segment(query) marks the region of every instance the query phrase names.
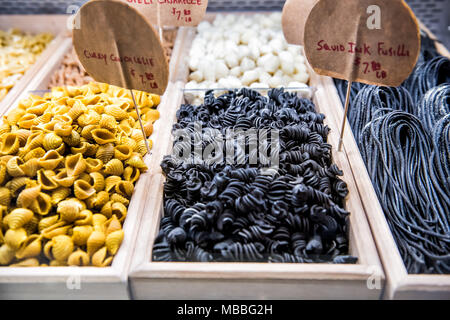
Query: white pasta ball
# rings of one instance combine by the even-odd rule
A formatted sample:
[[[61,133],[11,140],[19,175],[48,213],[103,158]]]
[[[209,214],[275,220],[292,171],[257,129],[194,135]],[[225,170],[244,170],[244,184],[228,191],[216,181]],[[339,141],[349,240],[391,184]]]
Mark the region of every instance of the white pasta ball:
[[[259,82],[264,84],[268,84],[270,79],[271,79],[271,75],[268,73],[264,71],[262,72],[261,72],[258,80]]]
[[[236,77],[240,77],[242,74],[243,73],[241,68],[242,67],[238,66],[233,68],[230,70],[230,75]]]
[[[190,69],[194,71],[198,69],[199,64],[200,60],[198,57],[199,56],[191,55],[190,59],[189,57],[188,65]]]
[[[235,77],[230,77],[232,76],[228,77],[228,81],[230,88],[239,88],[243,86],[242,81]]]
[[[276,88],[282,85],[282,81],[281,77],[275,76],[271,78],[270,79],[268,83],[271,88]]]
[[[309,79],[309,74],[305,72],[300,73],[294,74],[293,79],[298,82],[305,83],[307,83]]]
[[[240,61],[244,58],[250,56],[250,48],[249,50],[248,46],[241,45],[238,47],[239,49],[238,57]]]
[[[281,68],[283,72],[289,75],[293,74],[295,65],[294,62],[294,58],[290,52],[286,51],[282,51],[279,55],[279,58],[281,62]]]
[[[248,44],[250,40],[257,37],[257,33],[254,30],[250,29],[246,29],[241,35],[240,39],[242,44]]]
[[[197,29],[199,32],[203,32],[210,29],[211,28],[211,24],[207,21],[202,21],[202,23],[201,21],[197,27]]]
[[[193,101],[196,97],[196,93],[192,91],[185,91],[184,96],[187,103],[192,104]],[[190,90],[199,88],[199,84],[198,83],[194,81],[191,81],[185,84],[185,90]]]
[[[273,49],[270,45],[266,44],[260,47],[260,51],[261,55],[264,55],[273,53]]]
[[[267,72],[272,73],[276,72],[280,65],[280,61],[278,57],[277,57],[272,54],[268,54],[263,56],[258,59],[258,66],[262,68],[263,70]]]
[[[227,77],[229,73],[229,69],[228,68],[223,60],[217,60],[215,63],[215,75],[216,79],[219,79]]]
[[[237,55],[232,53],[231,54],[227,54],[225,57],[225,61],[228,67],[231,69],[236,67],[239,66],[239,60]]]
[[[259,72],[256,70],[251,70],[244,72],[244,74],[242,77],[242,84],[246,86],[247,86],[251,83],[254,82],[259,79]]]
[[[192,80],[196,82],[202,82],[203,80],[203,73],[199,70],[196,71],[191,73],[189,77],[189,80]]]
[[[307,73],[307,68],[305,64],[303,63],[296,63],[295,66],[295,73]]]
[[[246,57],[242,59],[240,66],[243,72],[250,70],[256,69],[255,68],[256,66],[255,62],[251,59],[247,57]]]

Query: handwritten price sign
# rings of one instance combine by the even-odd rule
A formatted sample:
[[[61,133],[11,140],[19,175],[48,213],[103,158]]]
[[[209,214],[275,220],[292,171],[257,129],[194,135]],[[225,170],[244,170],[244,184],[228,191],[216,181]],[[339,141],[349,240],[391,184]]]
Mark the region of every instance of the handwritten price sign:
[[[141,14],[133,8],[120,1],[104,0],[94,0],[85,4],[78,13],[82,28],[74,30],[73,34],[75,51],[86,70],[96,81],[103,82],[130,89],[138,90],[162,95],[167,87],[169,74],[167,61],[159,38],[155,30]]]
[[[306,23],[304,35],[306,57],[315,71],[320,74],[351,81],[355,81],[369,84],[389,86],[399,86],[411,73],[418,59],[420,48],[419,26],[416,19],[409,8],[403,0],[321,0],[312,9]]]
[[[206,12],[206,9],[208,5],[208,0],[121,0],[139,11],[148,19],[153,23],[162,26],[196,26],[201,22]]]

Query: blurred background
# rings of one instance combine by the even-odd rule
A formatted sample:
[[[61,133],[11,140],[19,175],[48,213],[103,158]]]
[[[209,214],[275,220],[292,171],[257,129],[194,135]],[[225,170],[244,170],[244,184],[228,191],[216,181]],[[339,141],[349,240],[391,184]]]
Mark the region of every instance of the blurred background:
[[[406,0],[417,16],[439,39],[443,43],[450,49],[450,0]],[[62,0],[0,0],[0,14],[56,14],[73,13],[72,10],[78,6],[80,6],[86,1]],[[240,11],[259,10],[264,11],[281,10],[285,0],[209,0],[208,11]]]

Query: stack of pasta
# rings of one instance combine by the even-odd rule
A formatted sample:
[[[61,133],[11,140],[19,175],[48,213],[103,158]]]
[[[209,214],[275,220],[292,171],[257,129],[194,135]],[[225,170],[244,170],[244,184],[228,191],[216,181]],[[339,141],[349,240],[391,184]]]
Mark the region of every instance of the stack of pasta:
[[[21,78],[28,69],[35,63],[38,56],[42,53],[53,38],[52,34],[45,33],[34,35],[27,34],[15,29],[13,29],[7,32],[0,30],[0,101],[3,100],[10,90]]]
[[[143,158],[147,151],[144,138],[139,128],[138,119],[129,90],[98,83],[93,83],[79,87],[57,87],[42,97],[33,95],[19,103],[18,107],[9,113],[0,127],[0,265],[23,266],[107,266],[111,263],[121,244],[124,234],[122,228],[135,183],[147,168]],[[135,93],[144,123],[147,138],[152,134],[153,124],[160,116],[155,107],[161,102],[159,96],[141,92]]]

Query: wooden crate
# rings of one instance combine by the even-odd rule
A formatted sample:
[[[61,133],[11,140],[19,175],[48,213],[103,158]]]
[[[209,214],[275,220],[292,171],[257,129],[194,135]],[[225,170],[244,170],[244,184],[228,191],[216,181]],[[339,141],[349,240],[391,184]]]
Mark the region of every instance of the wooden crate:
[[[144,210],[130,274],[130,287],[133,298],[140,299],[350,299],[379,299],[384,285],[384,275],[377,252],[347,157],[344,153],[334,153],[334,161],[344,172],[344,180],[347,182],[350,192],[346,208],[351,212],[350,221],[350,253],[359,257],[359,262],[354,265],[242,263],[208,263],[152,262],[152,249],[163,212],[163,187],[164,177],[159,166],[162,156],[170,153],[172,148],[171,127],[176,120],[176,111],[183,101],[182,91],[188,75],[186,63],[181,63],[176,79],[185,79],[176,82],[176,96],[172,97],[170,107],[167,114],[167,127],[160,137],[168,143],[159,145],[158,152],[160,159],[155,158],[152,164],[152,176],[147,200],[144,206]],[[317,87],[316,102],[319,110],[327,115],[327,120],[332,130],[329,138],[331,143],[336,146],[339,138],[333,115],[328,110],[334,106],[329,106],[319,77],[312,76],[311,85]],[[190,30],[184,42],[186,53],[195,34],[195,30]],[[379,281],[379,288],[370,288],[372,280]]]
[[[383,265],[387,281],[383,299],[450,299],[450,275],[424,275],[408,274],[391,232],[367,170],[350,127],[348,123],[344,135],[344,148],[365,210]],[[340,99],[332,78],[328,77],[321,77],[322,84],[328,103],[332,108],[330,111],[334,113],[333,119],[336,119],[336,126],[342,121],[344,113],[343,105]],[[450,57],[448,50],[441,44],[437,43],[437,47],[440,54]],[[430,34],[432,38],[436,39],[422,23],[420,27]]]
[[[16,28],[29,33],[35,34],[45,32],[51,32],[55,37],[54,39],[41,54],[36,61],[25,73],[16,85],[9,91],[7,95],[0,103],[0,115],[3,115],[4,111],[10,106],[25,89],[28,84],[43,67],[52,56],[60,47],[67,29],[66,30],[66,25],[67,16],[59,15],[55,16],[43,15],[0,15],[0,30],[4,30],[6,31],[12,28]]]
[[[123,227],[125,236],[120,249],[115,257],[111,266],[106,268],[86,267],[52,267],[22,268],[0,267],[0,299],[129,299],[128,280],[128,273],[145,201],[149,194],[149,184],[154,176],[153,172],[142,174],[135,187],[135,191],[129,205],[127,217]],[[66,37],[53,56],[32,80],[16,101],[7,108],[6,113],[16,107],[20,99],[26,98],[31,91],[40,94],[46,91],[52,75],[59,67],[66,53],[72,49],[72,39]],[[154,148],[151,155],[144,159],[150,169],[161,140],[160,136],[165,126],[164,116],[169,105],[169,99],[175,94],[174,85],[170,83],[158,109],[163,117],[155,123],[154,132],[151,138],[154,142]],[[179,33],[174,48],[170,65],[171,71],[177,66],[179,54],[179,45],[184,31]]]

